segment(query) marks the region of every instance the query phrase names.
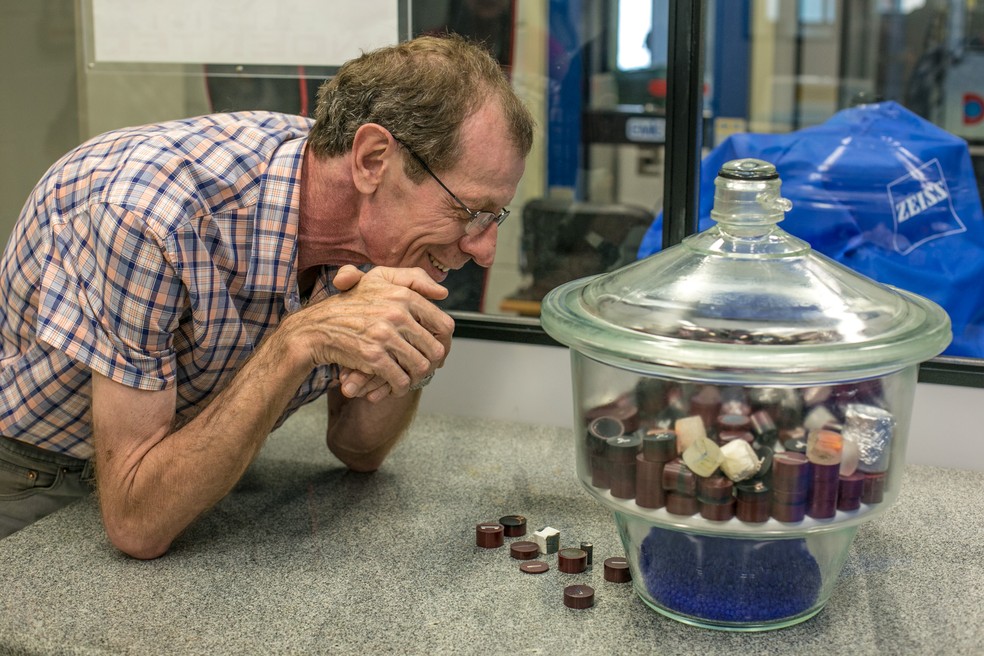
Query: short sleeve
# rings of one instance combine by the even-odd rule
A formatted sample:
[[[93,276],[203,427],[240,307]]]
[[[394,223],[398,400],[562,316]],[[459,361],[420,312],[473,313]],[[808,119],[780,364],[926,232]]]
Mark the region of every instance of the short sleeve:
[[[52,221],[51,238],[42,266],[37,332],[38,339],[63,352],[74,361],[119,383],[140,389],[163,390],[174,383],[176,362],[172,334],[185,301],[181,283],[168,260],[160,238],[153,234],[139,215],[113,205],[95,204],[63,220]]]

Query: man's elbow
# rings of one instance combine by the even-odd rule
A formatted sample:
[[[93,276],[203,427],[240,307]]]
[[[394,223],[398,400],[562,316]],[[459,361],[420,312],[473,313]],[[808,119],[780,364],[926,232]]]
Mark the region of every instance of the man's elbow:
[[[359,473],[371,473],[377,471],[382,465],[385,459],[386,454],[379,455],[371,454],[360,454],[342,453],[334,452],[336,456],[349,470]]]
[[[393,445],[389,444],[371,450],[363,451],[350,450],[337,444],[328,443],[329,449],[349,470],[360,473],[373,473],[381,467]]]
[[[163,540],[155,536],[146,535],[146,531],[142,531],[138,528],[120,525],[104,520],[107,535],[112,545],[120,551],[133,558],[143,560],[151,560],[163,556],[169,549],[171,545],[171,540]]]

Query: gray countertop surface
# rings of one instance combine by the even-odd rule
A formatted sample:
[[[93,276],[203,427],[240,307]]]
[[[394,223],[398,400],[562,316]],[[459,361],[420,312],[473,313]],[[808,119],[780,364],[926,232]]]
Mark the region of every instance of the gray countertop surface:
[[[176,541],[166,557],[142,563],[113,550],[104,534],[93,498],[77,503],[0,542],[0,654],[341,654],[345,653],[720,654],[984,654],[984,473],[908,465],[899,502],[883,515],[863,524],[829,603],[818,615],[794,627],[759,633],[720,632],[687,626],[649,610],[629,585],[605,582],[600,562],[623,552],[611,513],[587,495],[576,478],[571,435],[567,429],[435,415],[420,416],[381,470],[369,476],[348,472],[324,449],[325,407],[320,402],[304,408],[274,434],[236,489]],[[475,547],[475,524],[510,514],[526,515],[532,530],[548,525],[560,530],[562,545],[593,541],[595,566],[581,575],[558,572],[555,555],[545,557],[552,569],[541,575],[522,574],[506,547],[488,550]],[[564,586],[584,583],[596,589],[595,607],[573,611],[562,604]]]

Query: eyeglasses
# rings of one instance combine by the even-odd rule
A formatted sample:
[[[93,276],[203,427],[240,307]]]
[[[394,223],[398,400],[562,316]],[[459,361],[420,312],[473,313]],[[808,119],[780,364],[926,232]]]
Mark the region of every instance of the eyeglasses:
[[[488,211],[474,211],[468,208],[438,177],[421,158],[408,146],[400,140],[393,137],[420,165],[451,197],[470,217],[466,225],[465,231],[469,235],[477,235],[485,231],[493,222],[497,225],[501,225],[511,212],[504,207],[498,214]]]

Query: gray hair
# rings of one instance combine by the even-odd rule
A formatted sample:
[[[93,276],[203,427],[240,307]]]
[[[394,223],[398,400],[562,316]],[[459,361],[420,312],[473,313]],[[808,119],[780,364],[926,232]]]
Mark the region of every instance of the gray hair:
[[[314,124],[307,144],[318,158],[344,155],[351,150],[356,130],[367,122],[382,125],[436,170],[449,170],[461,156],[460,129],[463,122],[485,104],[498,101],[503,108],[511,141],[524,158],[532,147],[534,121],[529,111],[515,93],[500,66],[482,46],[455,35],[437,37],[426,36],[368,52],[342,65],[335,76],[319,87]],[[404,159],[408,175],[416,181],[425,173],[410,157]]]

